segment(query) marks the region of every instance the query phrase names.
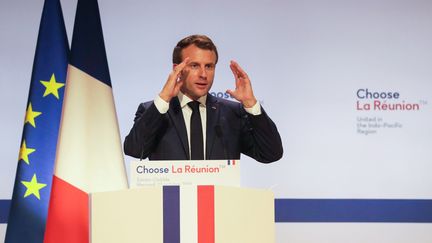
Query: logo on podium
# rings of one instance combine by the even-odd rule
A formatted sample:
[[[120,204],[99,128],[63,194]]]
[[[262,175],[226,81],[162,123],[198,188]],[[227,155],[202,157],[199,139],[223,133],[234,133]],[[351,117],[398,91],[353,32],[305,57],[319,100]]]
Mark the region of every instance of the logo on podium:
[[[177,185],[185,186],[186,185],[209,185],[240,186],[240,160],[207,160],[197,161],[193,161],[132,161],[130,165],[130,188],[136,188],[144,186]]]

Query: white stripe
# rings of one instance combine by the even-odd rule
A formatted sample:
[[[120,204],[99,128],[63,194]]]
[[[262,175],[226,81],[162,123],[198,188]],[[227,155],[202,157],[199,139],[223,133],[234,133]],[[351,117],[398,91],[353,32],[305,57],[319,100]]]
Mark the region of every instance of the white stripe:
[[[55,174],[60,178],[88,193],[104,191],[126,189],[127,183],[120,137],[112,92],[112,88],[97,80],[73,66],[69,65],[61,125],[58,143]]]
[[[197,186],[181,186],[180,189],[180,243],[198,243],[197,214]]]

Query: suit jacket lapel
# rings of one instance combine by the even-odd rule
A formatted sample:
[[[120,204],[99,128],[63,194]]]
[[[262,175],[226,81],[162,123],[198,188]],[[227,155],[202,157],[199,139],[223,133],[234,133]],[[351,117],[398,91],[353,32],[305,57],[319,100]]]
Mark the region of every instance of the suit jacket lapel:
[[[168,109],[168,113],[182,143],[182,146],[186,155],[186,157],[189,161],[190,158],[188,140],[186,128],[183,115],[178,98],[176,97],[175,97],[171,100],[170,105],[172,108]]]
[[[215,128],[217,125],[219,121],[219,113],[220,111],[218,102],[216,98],[209,94],[208,93],[207,99],[206,110],[207,114],[206,135],[206,159],[209,159],[212,153],[212,151],[214,143],[216,136]]]

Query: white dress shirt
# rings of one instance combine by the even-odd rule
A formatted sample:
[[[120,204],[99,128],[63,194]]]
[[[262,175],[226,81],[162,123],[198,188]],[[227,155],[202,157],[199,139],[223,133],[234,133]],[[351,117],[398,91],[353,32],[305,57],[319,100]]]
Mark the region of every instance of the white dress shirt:
[[[182,111],[187,133],[189,145],[190,145],[190,119],[191,121],[192,110],[187,104],[193,100],[188,97],[181,92],[179,92],[178,97]],[[202,125],[203,133],[202,131],[204,144],[203,143],[204,155],[204,159],[206,156],[206,124],[206,103],[207,95],[204,95],[197,100],[200,104],[199,108]],[[156,107],[161,114],[165,114],[169,108],[169,103],[164,100],[158,95],[155,99],[154,103]],[[252,115],[261,115],[261,108],[258,101],[253,107],[249,108],[244,107],[248,113]],[[190,146],[189,147],[189,154],[191,154],[191,150]]]

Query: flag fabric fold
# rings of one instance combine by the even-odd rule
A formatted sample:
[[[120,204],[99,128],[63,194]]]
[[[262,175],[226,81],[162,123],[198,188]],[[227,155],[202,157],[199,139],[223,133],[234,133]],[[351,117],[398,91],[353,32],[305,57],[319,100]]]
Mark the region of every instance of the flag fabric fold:
[[[18,159],[18,163],[5,240],[6,243],[43,242],[49,204],[59,127],[60,123],[62,106],[68,61],[69,49],[61,6],[59,0],[45,0],[42,13],[34,60],[30,86]]]
[[[89,193],[126,189],[127,183],[120,137],[104,43],[97,0],[78,0],[72,42],[70,61],[68,68],[67,80],[57,152],[51,199],[44,242],[48,243],[55,242],[77,242],[82,243],[89,242]]]

